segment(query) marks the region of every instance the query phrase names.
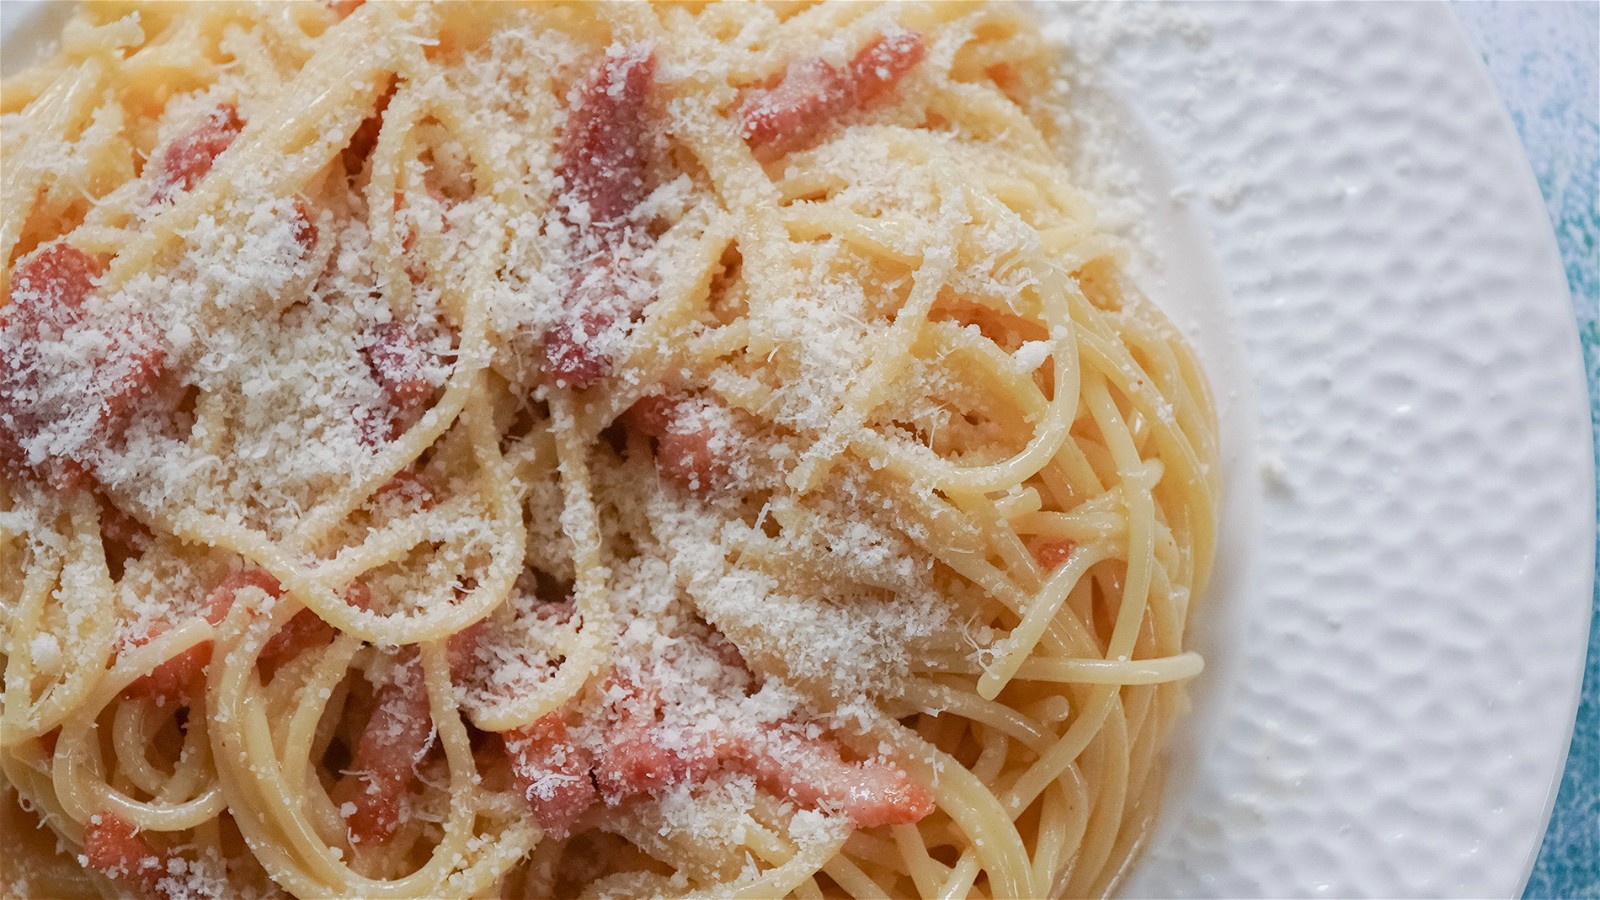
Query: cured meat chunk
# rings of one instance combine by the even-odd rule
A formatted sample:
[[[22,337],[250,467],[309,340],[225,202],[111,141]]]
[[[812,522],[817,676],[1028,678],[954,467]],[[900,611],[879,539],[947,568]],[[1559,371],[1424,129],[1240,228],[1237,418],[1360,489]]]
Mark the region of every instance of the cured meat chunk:
[[[433,361],[431,355],[407,327],[397,322],[379,322],[369,330],[363,353],[377,381],[398,411],[412,412],[420,408],[432,397],[435,387],[426,373]]]
[[[212,655],[212,641],[206,640],[166,660],[150,672],[131,683],[124,691],[127,696],[153,698],[163,705],[168,702],[187,704],[192,696],[195,685],[206,670]],[[256,587],[274,598],[281,594],[281,587],[275,578],[261,569],[250,567],[230,575],[208,594],[203,616],[214,627],[226,617],[239,591],[247,587]],[[146,639],[135,641],[134,646],[138,646],[161,633],[157,631]]]
[[[89,487],[94,454],[121,435],[166,369],[168,348],[149,320],[139,314],[105,312],[91,317],[84,306],[103,267],[97,258],[60,241],[41,248],[15,268],[7,303],[0,310],[0,357],[8,363],[0,369],[0,462],[17,471],[32,471],[61,491]]]
[[[611,371],[616,342],[625,326],[644,309],[632,275],[618,261],[618,255],[645,238],[632,214],[649,193],[648,164],[654,133],[649,108],[655,69],[654,52],[637,45],[609,52],[575,93],[560,149],[559,173],[565,189],[555,202],[574,238],[574,257],[586,260],[570,272],[560,311],[543,335],[545,374],[558,386],[586,389]]]
[[[193,189],[211,169],[217,157],[229,147],[244,127],[233,104],[221,104],[210,112],[196,128],[173,141],[163,154],[153,196],[155,202],[166,202],[183,192]]]
[[[733,423],[727,411],[702,398],[676,398],[652,395],[640,399],[624,413],[620,420],[627,427],[656,440],[656,465],[663,476],[692,491],[699,492],[724,488],[731,483],[739,458],[739,436],[733,433]]]
[[[805,806],[845,813],[860,827],[917,822],[934,810],[932,794],[911,780],[903,770],[887,761],[872,759],[856,762],[844,761],[833,741],[778,734],[750,748],[742,760],[765,791]]]
[[[661,700],[656,691],[641,686],[624,676],[613,676],[612,693],[620,687],[621,698],[612,703],[610,712],[612,719],[605,743],[596,762],[594,774],[600,793],[608,803],[615,804],[640,793],[649,793],[677,783],[702,781],[712,770],[717,760],[717,747],[702,735],[680,728],[672,728],[660,721]]]
[[[420,660],[412,649],[375,693],[373,710],[354,748],[350,772],[335,791],[352,842],[357,845],[380,845],[391,839],[402,823],[408,789],[416,777],[416,768],[433,742],[434,731],[429,696],[425,686]]]
[[[597,229],[613,229],[623,225],[649,192],[646,179],[649,150],[653,136],[649,105],[656,63],[653,51],[637,45],[608,52],[578,89],[565,126],[560,149],[559,171],[566,189],[559,202],[569,223]]]
[[[167,862],[165,856],[153,849],[130,822],[111,812],[102,812],[89,819],[84,828],[84,857],[86,866],[97,871],[143,898],[169,898],[171,893],[163,889],[161,882],[167,877]]]
[[[739,110],[742,137],[761,155],[775,157],[810,143],[844,113],[869,106],[887,94],[899,80],[922,60],[926,51],[920,35],[903,30],[887,33],[865,46],[843,70],[817,57],[791,64],[783,79],[774,87],[752,93]]]
[[[1042,541],[1033,546],[1032,555],[1041,568],[1048,572],[1054,569],[1067,561],[1076,547],[1076,543],[1070,540],[1058,539]]]
[[[0,327],[31,327],[39,332],[53,326],[57,329],[80,320],[82,305],[92,291],[94,281],[103,273],[104,267],[100,260],[67,243],[57,242],[44,246],[20,263],[14,271],[8,302],[0,311]]]
[[[518,789],[527,801],[535,819],[546,834],[555,839],[566,838],[572,825],[594,803],[596,792],[590,773],[593,763],[592,755],[574,743],[559,713],[550,713],[531,724],[504,734],[504,745]]]

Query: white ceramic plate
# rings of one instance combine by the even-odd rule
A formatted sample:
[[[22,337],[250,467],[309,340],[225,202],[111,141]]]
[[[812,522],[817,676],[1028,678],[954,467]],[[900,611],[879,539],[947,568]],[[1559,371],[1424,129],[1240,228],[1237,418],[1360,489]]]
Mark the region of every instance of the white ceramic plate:
[[[1587,635],[1595,530],[1587,400],[1565,281],[1531,171],[1487,77],[1443,5],[1138,5],[1040,8],[1074,70],[1073,89],[1092,182],[1138,246],[1139,280],[1195,340],[1219,392],[1228,493],[1217,581],[1195,636],[1211,665],[1195,686],[1196,711],[1179,737],[1163,823],[1123,892],[1135,896],[1512,896],[1520,893],[1541,838],[1570,735]],[[57,25],[59,6],[0,3],[0,68],[13,72]]]
[[[1256,441],[1260,471],[1231,479],[1230,514],[1242,493],[1260,498],[1259,532],[1248,519],[1230,521],[1224,555],[1251,551],[1214,598],[1243,628],[1221,628],[1209,653],[1225,675],[1196,689],[1213,741],[1185,763],[1159,831],[1124,892],[1134,896],[1518,896],[1542,837],[1575,715],[1591,603],[1595,524],[1587,394],[1571,307],[1547,215],[1517,138],[1482,67],[1444,5],[1241,5],[1043,7],[1051,31],[1088,75],[1118,92],[1175,173],[1176,191],[1147,198],[1153,223],[1193,211],[1209,230],[1247,360],[1245,385],[1236,384],[1207,329],[1225,331],[1177,259],[1154,292],[1195,335],[1235,424],[1253,386],[1256,431],[1228,439]]]

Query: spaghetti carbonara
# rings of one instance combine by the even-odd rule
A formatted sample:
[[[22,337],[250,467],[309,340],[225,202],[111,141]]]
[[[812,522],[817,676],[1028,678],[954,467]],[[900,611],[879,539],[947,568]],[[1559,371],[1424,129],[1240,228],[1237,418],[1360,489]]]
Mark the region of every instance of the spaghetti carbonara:
[[[8,795],[77,867],[14,872],[10,892],[147,896],[1075,896],[1107,893],[1138,850],[1158,801],[1163,741],[1202,660],[1184,647],[1185,624],[1211,563],[1217,490],[1213,416],[1204,377],[1177,332],[1124,281],[1120,250],[1066,174],[1049,47],[1017,9],[947,5],[95,4],[76,13],[50,60],[4,82],[0,321],[0,618],[4,638],[3,769]]]

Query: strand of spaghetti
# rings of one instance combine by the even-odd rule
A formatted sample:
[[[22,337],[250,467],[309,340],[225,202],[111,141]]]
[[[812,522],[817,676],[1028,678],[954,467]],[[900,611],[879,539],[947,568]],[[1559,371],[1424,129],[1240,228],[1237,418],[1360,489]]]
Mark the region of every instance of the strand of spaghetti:
[[[1055,889],[1056,873],[1063,871],[1070,864],[1066,857],[1081,843],[1082,829],[1087,826],[1088,803],[1082,778],[1076,767],[1069,767],[1068,773],[1075,778],[1071,786],[1078,789],[1078,793],[1070,795],[1059,779],[1045,793],[1040,804],[1039,822],[1033,862],[1035,877],[1040,883],[1049,884]]]
[[[1158,395],[1141,368],[1130,373],[1131,360],[1119,361],[1116,356],[1126,357],[1126,353],[1114,355],[1104,340],[1096,336],[1087,336],[1082,343],[1084,363],[1102,373],[1106,380],[1153,421],[1152,435],[1157,446],[1156,455],[1163,460],[1172,477],[1179,479],[1187,491],[1209,501],[1211,492],[1194,444],[1169,416],[1159,415],[1161,408],[1173,405]]]
[[[1057,780],[1061,775],[1093,741],[1118,704],[1117,685],[1095,685],[1088,700],[1079,704],[1078,714],[1056,744],[1018,775],[1010,787],[999,793],[1000,801],[1011,816],[1019,814],[1051,783]]]
[[[72,75],[56,79],[24,109],[24,118],[33,134],[28,136],[35,142],[55,141],[64,143],[68,132],[89,116],[88,104],[97,98],[108,71],[105,62],[99,59],[85,59]],[[0,169],[0,192],[8,200],[37,197],[49,170],[44,160],[13,153],[8,155],[8,164]],[[11,259],[28,217],[17,211],[0,218],[0,258]],[[9,289],[10,269],[6,268],[4,280],[0,280],[0,293]]]
[[[795,847],[778,836],[773,829],[774,824],[781,826],[776,817],[763,822],[758,810],[756,827],[749,828],[745,836],[744,845],[747,852],[764,862],[777,866],[789,861],[795,856]]]
[[[924,251],[922,264],[913,272],[912,289],[904,306],[899,310],[864,372],[850,387],[844,398],[843,406],[832,419],[828,428],[802,456],[798,466],[785,478],[789,487],[803,494],[814,489],[819,479],[826,476],[840,450],[855,437],[873,409],[883,402],[887,386],[893,383],[909,359],[911,348],[927,321],[928,314],[943,287],[948,283],[955,260],[953,249],[947,245],[939,245]],[[936,233],[943,235],[955,232],[967,219],[966,193],[958,189],[952,172],[938,172],[938,222]]]
[[[1158,754],[1152,750],[1146,750],[1150,735],[1160,728],[1168,714],[1159,701],[1159,692],[1152,687],[1127,691],[1130,696],[1125,704],[1128,714],[1128,762],[1130,793],[1128,818],[1142,818],[1153,815],[1154,809],[1149,808],[1149,797],[1163,780],[1158,770]]]
[[[1024,661],[1014,676],[1017,680],[1089,684],[1150,685],[1187,680],[1197,676],[1204,670],[1204,660],[1198,653],[1188,651],[1175,656],[1151,659],[1059,659],[1037,658]]]
[[[1077,441],[1069,440],[1051,462],[1037,473],[1041,481],[1050,491],[1052,500],[1058,509],[1066,510],[1075,508],[1074,500],[1099,496],[1107,493],[1108,487],[1095,470],[1087,455],[1085,448]]]
[[[36,739],[16,746],[0,757],[0,778],[23,797],[34,798],[43,824],[61,828],[69,836],[82,827],[63,809],[55,792],[52,767],[53,751],[46,748],[44,741]]]
[[[997,514],[1008,522],[1028,513],[1037,512],[1043,508],[1043,500],[1038,487],[1029,485],[1016,487],[1006,494],[992,499],[992,503]]]
[[[1058,614],[1069,593],[1091,567],[1107,557],[1104,550],[1098,547],[1080,546],[1074,550],[1067,560],[1051,572],[1039,592],[1030,599],[1022,621],[1003,642],[1003,648],[985,670],[977,685],[978,695],[991,700],[1009,683],[1025,660],[1031,657],[1047,629],[1058,623]]]
[[[996,732],[985,730],[977,733],[977,742],[981,748],[978,757],[971,767],[974,776],[984,783],[993,783],[1000,775],[1010,755],[1011,743],[1005,736]]]
[[[61,643],[82,653],[83,665],[67,667],[52,679],[52,683],[35,703],[30,685],[39,674],[33,666],[34,642],[13,644],[6,673],[5,715],[0,720],[5,742],[41,734],[68,717],[92,695],[115,638],[114,598],[102,546],[92,536],[97,515],[93,501],[80,495],[69,505],[72,535],[67,556],[44,567],[56,583],[56,596],[52,597],[46,582],[28,578],[24,583],[25,625],[33,632],[52,605],[60,612],[68,629]]]
[[[576,423],[570,408],[570,396],[564,392],[553,392],[550,404],[565,505],[561,519],[562,530],[572,545],[572,555],[576,576],[573,588],[577,611],[583,624],[574,647],[558,670],[544,684],[544,689],[523,702],[498,710],[494,717],[474,715],[474,723],[487,730],[503,731],[527,724],[554,710],[560,702],[576,694],[583,684],[598,671],[606,658],[598,636],[610,630],[611,612],[603,597],[608,573],[601,563],[599,526],[589,486],[585,445],[575,434]]]
[[[734,900],[758,900],[769,897],[787,895],[800,884],[837,857],[838,850],[845,840],[842,836],[826,841],[819,841],[804,847],[786,862],[763,872],[757,878],[741,881],[721,889],[713,889],[704,896],[734,898]]]
[[[37,736],[59,723],[58,717],[43,715],[34,704],[32,688],[34,677],[31,642],[14,641],[9,649],[5,671],[4,717],[0,719],[0,746],[8,747]],[[43,563],[28,570],[22,582],[17,609],[8,623],[8,634],[35,633],[39,631],[38,624],[65,560],[51,553]],[[89,666],[77,672],[80,679],[87,679],[92,673]],[[67,715],[76,704],[60,708],[60,716]]]
[[[289,719],[284,740],[284,776],[287,783],[311,786],[318,780],[312,769],[312,755],[310,751],[315,739],[317,728],[337,685],[346,675],[360,645],[347,641],[336,641],[315,659],[313,669],[307,675],[296,692],[299,701]],[[318,784],[315,792],[322,800],[327,801],[326,792]],[[321,818],[331,824],[325,815],[333,809],[329,800]],[[287,674],[279,671],[274,680]]]
[[[1005,405],[1015,407],[1020,416],[1017,425],[1032,424],[1048,415],[1050,402],[1033,379],[1033,371],[1018,366],[1013,357],[990,339],[949,321],[932,322],[921,337],[930,345],[924,349],[920,341],[918,347],[925,355],[944,360],[954,357],[971,359],[978,364],[968,377],[982,378],[989,393],[1004,401]]]
[[[206,701],[217,726],[212,735],[212,754],[217,761],[228,808],[246,842],[275,882],[299,895],[327,892],[330,885],[338,884],[347,867],[325,843],[299,809],[284,801],[293,796],[275,751],[264,705],[254,701],[262,694],[253,662],[264,640],[236,632],[236,643],[224,641],[221,671],[208,679]],[[342,634],[328,652],[340,652],[339,644],[353,644],[356,639]]]
[[[846,890],[849,896],[859,898],[870,898],[884,896],[886,892],[884,886],[867,874],[861,867],[845,856],[837,855],[826,861],[823,870],[829,877]]]
[[[1096,803],[1096,812],[1103,818],[1112,822],[1122,822],[1124,806],[1127,800],[1127,736],[1124,718],[1112,714],[1096,738],[1097,743],[1102,744],[1101,755],[1107,764],[1099,779],[1100,793]],[[1092,889],[1095,878],[1103,872],[1114,842],[1120,829],[1114,828],[1089,829],[1078,852],[1080,866],[1068,884],[1068,891],[1087,891]]]
[[[486,607],[491,609],[507,596],[520,570],[520,564],[526,555],[527,531],[523,524],[518,494],[511,482],[511,469],[500,448],[499,435],[495,428],[495,412],[488,398],[481,391],[464,407],[462,421],[473,447],[473,456],[488,490],[492,516],[490,520],[501,537],[503,552],[495,554],[491,566],[491,578],[484,581],[481,589],[497,599]]]
[[[1042,585],[1043,580],[1035,565],[1029,565],[1033,558],[1019,533],[1000,513],[996,501],[985,495],[954,492],[949,494],[952,503],[981,528],[990,553],[997,555],[1005,568],[1020,575],[1022,583],[1018,586],[1035,593]]]
[[[1126,518],[1114,511],[1114,507],[1121,507],[1120,488],[1087,499],[1074,506],[1070,512],[1047,510],[1024,512],[1011,518],[1010,523],[1017,533],[1070,541],[1076,544],[1093,543],[1111,545],[1122,544],[1126,538]]]
[[[81,716],[62,724],[51,768],[61,774],[55,789],[64,814],[78,821],[83,821],[104,811],[111,811],[146,828],[167,831],[181,831],[213,817],[222,809],[221,798],[214,782],[205,786],[192,797],[180,802],[150,802],[136,800],[106,782],[104,762],[96,733],[98,727],[92,718]]]
[[[1035,753],[1040,753],[1055,736],[1013,708],[992,701],[952,685],[921,679],[908,679],[903,688],[902,699],[912,707],[935,712],[939,715],[955,715],[986,726],[1012,738]]]
[[[144,715],[143,705],[136,703],[120,703],[115,705],[111,730],[113,754],[117,758],[119,771],[132,782],[134,788],[148,794],[155,794],[166,779],[165,773],[161,773],[145,758],[144,747],[151,736],[147,733],[150,726],[160,724],[159,720]]]
[[[1143,462],[1132,445],[1121,415],[1101,380],[1086,382],[1084,393],[1086,406],[1109,439],[1109,446],[1116,460],[1123,482],[1133,488],[1125,492],[1129,516],[1129,536],[1128,569],[1123,581],[1123,595],[1112,637],[1107,648],[1108,657],[1124,657],[1132,654],[1137,629],[1143,620],[1150,595],[1151,557],[1153,553],[1154,511],[1150,492],[1162,476],[1159,462]]]
[[[936,785],[937,804],[968,836],[984,871],[988,873],[996,896],[1021,897],[1042,897],[1042,887],[1034,883],[1021,837],[996,796],[953,758],[933,747],[898,723],[884,722],[874,729],[874,735],[885,742],[893,752],[895,760],[919,783]]]
[[[949,869],[931,857],[921,831],[913,825],[905,824],[890,827],[901,857],[921,896],[931,897],[937,894],[938,887],[949,875]]]
[[[1166,600],[1152,605],[1149,625],[1152,639],[1148,648],[1142,646],[1138,649],[1141,655],[1151,658],[1162,656],[1175,656],[1183,652],[1183,624],[1187,619],[1186,607],[1189,592],[1185,586],[1173,584],[1166,565],[1159,565],[1152,571],[1152,596]]]
[[[135,787],[151,795],[153,804],[164,805],[188,802],[202,793],[216,791],[214,767],[210,765],[208,727],[202,716],[194,723],[185,722],[183,741],[173,772],[165,774],[149,763],[145,751],[154,737],[150,730],[163,724],[164,717],[151,716],[147,704],[123,701],[117,704],[113,716],[113,745],[119,772],[133,781]],[[219,807],[213,814],[220,811],[220,794],[217,799]]]
[[[945,881],[935,895],[942,900],[954,900],[969,896],[977,876],[982,869],[977,854],[968,848],[961,855]]]
[[[248,123],[202,181],[142,226],[111,262],[103,282],[107,290],[115,290],[137,273],[152,268],[155,256],[205,212],[218,208],[230,184],[242,182],[254,185],[268,196],[287,196],[296,192],[312,169],[308,167],[285,172],[280,162],[308,149],[307,145],[319,148],[318,162],[331,159],[360,122],[356,97],[375,89],[371,83],[350,75],[351,70],[375,72],[379,61],[406,52],[406,41],[395,40],[396,20],[374,34],[334,30],[294,80],[283,86],[272,114]]]
[[[937,485],[942,490],[975,493],[998,490],[1020,483],[1038,471],[1067,441],[1074,409],[1067,400],[1077,396],[1076,374],[1077,370],[1076,343],[1068,340],[1055,342],[1052,351],[1057,381],[1049,410],[1025,448],[1009,459],[989,465],[961,466],[939,458],[925,448],[910,442],[891,443],[883,436],[868,432],[854,436],[853,446],[874,464],[903,475],[909,479]]]
[[[461,522],[472,520],[470,513],[478,504],[472,496],[458,495],[432,507],[389,522],[369,532],[360,543],[345,547],[315,569],[318,577],[329,584],[348,584],[366,572],[403,559],[420,543],[444,540],[452,530],[459,530]]]
[[[1072,855],[1081,844],[1084,835],[1089,827],[1092,811],[1091,786],[1081,767],[1073,763],[1064,770],[1063,777],[1055,782],[1063,797],[1058,807],[1064,810],[1061,831],[1058,841],[1060,848],[1058,855],[1067,859],[1052,871],[1058,872],[1053,883],[1058,888],[1071,873],[1074,865]]]
[[[1130,761],[1129,800],[1125,814],[1128,824],[1119,834],[1108,858],[1108,864],[1096,884],[1106,884],[1106,891],[1115,891],[1118,884],[1124,879],[1141,848],[1149,839],[1153,830],[1156,811],[1164,780],[1160,774],[1148,768],[1139,773],[1132,764],[1137,758],[1138,733],[1129,730]]]
[[[902,248],[895,246],[895,240],[911,230],[905,222],[870,218],[848,210],[823,208],[811,202],[801,201],[788,206],[779,217],[792,240],[809,241],[829,236],[842,237],[859,249],[910,268],[920,265],[924,259],[920,248]]]
[[[639,818],[627,817],[617,826],[617,833],[635,845],[645,854],[697,880],[715,883],[731,883],[737,879],[746,861],[748,852],[744,843],[721,845],[715,842],[687,840],[682,836],[671,834],[662,835],[660,828]]]
[[[404,167],[403,158],[411,147],[410,135],[425,114],[424,102],[416,82],[398,84],[383,111],[382,124],[371,154],[371,175],[364,191],[368,213],[368,231],[372,236],[373,266],[385,287],[385,298],[397,320],[406,320],[415,314],[415,290],[403,260],[404,227],[399,218],[399,207],[403,194],[399,180]]]

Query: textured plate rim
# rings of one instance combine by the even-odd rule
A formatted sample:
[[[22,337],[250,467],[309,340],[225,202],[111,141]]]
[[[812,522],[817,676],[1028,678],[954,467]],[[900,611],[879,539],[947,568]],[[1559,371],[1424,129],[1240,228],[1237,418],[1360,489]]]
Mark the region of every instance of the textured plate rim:
[[[1216,827],[1227,820],[1210,810],[1195,815],[1194,804],[1230,800],[1229,791],[1255,792],[1257,801],[1266,778],[1238,777],[1248,772],[1238,763],[1238,746],[1232,748],[1231,768],[1217,769],[1214,756],[1205,763],[1215,770],[1202,775],[1201,795],[1181,798],[1190,809],[1173,809],[1165,817],[1128,889],[1134,894],[1245,895],[1306,893],[1314,889],[1348,894],[1519,894],[1535,861],[1564,768],[1580,692],[1594,586],[1595,520],[1592,507],[1595,482],[1588,392],[1569,292],[1545,209],[1532,169],[1481,61],[1466,42],[1452,13],[1444,6],[1387,7],[1365,4],[1357,17],[1346,4],[1295,6],[1284,16],[1305,20],[1295,39],[1345,42],[1330,52],[1354,57],[1357,38],[1387,38],[1390,47],[1415,48],[1429,58],[1419,61],[1436,68],[1430,70],[1437,86],[1440,72],[1470,83],[1470,114],[1481,120],[1485,108],[1491,109],[1495,128],[1468,133],[1490,139],[1493,163],[1474,163],[1482,177],[1485,165],[1499,164],[1494,173],[1504,207],[1491,207],[1504,218],[1504,233],[1520,229],[1515,245],[1526,256],[1516,261],[1515,274],[1527,276],[1530,287],[1520,295],[1486,299],[1481,293],[1469,298],[1474,303],[1515,298],[1539,335],[1535,345],[1550,352],[1528,364],[1537,371],[1536,383],[1553,391],[1537,403],[1529,431],[1548,429],[1564,439],[1543,455],[1561,464],[1548,477],[1569,491],[1554,508],[1561,528],[1548,536],[1563,551],[1555,566],[1532,573],[1515,599],[1542,623],[1529,629],[1539,635],[1521,640],[1520,646],[1538,646],[1553,653],[1534,656],[1523,672],[1549,688],[1540,695],[1526,689],[1505,694],[1515,699],[1518,721],[1537,726],[1505,753],[1533,776],[1517,775],[1508,807],[1520,830],[1502,836],[1506,842],[1451,848],[1442,855],[1434,846],[1432,859],[1416,859],[1422,875],[1413,872],[1368,873],[1330,883],[1313,881],[1313,876],[1339,869],[1325,848],[1300,844],[1299,856],[1274,867],[1240,861],[1252,853],[1239,834]],[[1240,126],[1240,119],[1207,118],[1208,111],[1198,107],[1209,99],[1206,92],[1224,81],[1239,105],[1266,113],[1289,78],[1259,60],[1315,54],[1312,44],[1266,49],[1265,26],[1254,26],[1242,20],[1261,16],[1263,19],[1286,8],[1253,4],[1153,4],[1142,8],[1114,7],[1118,29],[1133,44],[1145,44],[1129,54],[1120,47],[1107,52],[1104,35],[1077,36],[1076,32],[1106,26],[1106,8],[1088,4],[1091,14],[1075,12],[1077,6],[1046,6],[1050,33],[1074,50],[1080,41],[1088,45],[1093,62],[1105,66],[1142,119],[1155,122],[1154,130],[1172,157],[1199,156],[1196,161],[1177,159],[1183,190],[1200,206],[1214,240],[1226,259],[1248,241],[1235,208],[1250,206],[1254,199],[1243,189],[1280,186],[1269,177],[1248,171],[1241,182],[1232,180],[1261,161],[1243,155],[1220,162],[1204,156],[1219,124]],[[1284,517],[1274,513],[1273,440],[1263,441],[1266,535],[1257,550],[1256,577],[1272,566],[1312,559],[1318,549],[1302,534],[1273,533]],[[1241,288],[1231,271],[1229,288],[1252,354],[1261,350],[1252,340],[1267,332],[1261,285]],[[1288,380],[1254,370],[1258,410],[1264,435],[1283,425],[1273,417],[1286,402],[1298,399]],[[1274,831],[1294,831],[1295,820],[1271,817],[1284,812],[1280,797],[1259,805],[1266,818],[1241,831],[1254,838]],[[1380,815],[1353,823],[1358,830],[1395,834],[1391,829],[1404,817]],[[1283,851],[1296,846],[1292,838],[1258,840],[1255,849]],[[1235,711],[1248,717],[1262,713],[1259,702],[1229,698]],[[1180,89],[1159,85],[1153,98],[1145,90],[1165,78],[1192,76]],[[1282,776],[1291,767],[1262,757],[1258,769]],[[1388,77],[1412,63],[1406,55],[1377,62],[1389,64]],[[1267,613],[1255,595],[1245,600],[1259,626]],[[1543,521],[1524,522],[1537,543],[1551,527]],[[1497,819],[1501,810],[1490,804],[1474,811],[1474,818]],[[1198,867],[1185,865],[1184,853],[1207,851]],[[1221,744],[1243,745],[1247,739],[1230,729]],[[1313,143],[1311,135],[1275,135],[1290,142]],[[1355,433],[1372,424],[1357,420],[1341,422]],[[1309,182],[1335,170],[1295,173]],[[1481,836],[1494,833],[1492,827],[1456,831]],[[1427,331],[1431,323],[1415,318],[1405,324]],[[1462,597],[1467,606],[1484,603],[1482,595]],[[1420,471],[1428,462],[1418,459],[1401,464]],[[1379,527],[1372,544],[1382,544],[1381,520],[1367,523]],[[1405,233],[1387,221],[1373,227]],[[1321,449],[1331,455],[1342,449],[1331,442]],[[1340,306],[1329,311],[1330,319],[1346,314]],[[1352,477],[1348,488],[1358,492],[1360,479]],[[1272,585],[1254,584],[1261,593],[1270,593]],[[1269,853],[1272,857],[1296,857],[1294,852]],[[1481,364],[1472,371],[1500,373]],[[1484,660],[1516,673],[1515,666]],[[1249,145],[1244,140],[1231,147],[1236,152]],[[1417,409],[1418,418],[1425,420],[1430,410]],[[1327,796],[1310,797],[1311,803],[1328,800]],[[1225,812],[1246,811],[1247,803]],[[1235,80],[1216,77],[1232,71]],[[1425,34],[1425,39],[1409,39],[1406,35]],[[1459,89],[1448,101],[1461,101]]]

